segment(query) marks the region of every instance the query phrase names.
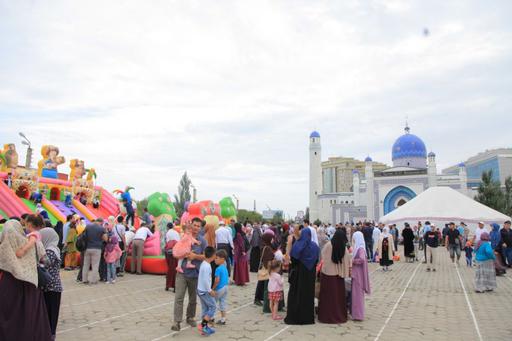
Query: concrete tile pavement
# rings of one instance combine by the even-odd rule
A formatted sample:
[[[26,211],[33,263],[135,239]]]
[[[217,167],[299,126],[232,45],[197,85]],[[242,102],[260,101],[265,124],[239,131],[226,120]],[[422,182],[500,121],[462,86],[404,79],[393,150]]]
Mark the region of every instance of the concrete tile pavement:
[[[244,287],[230,286],[228,326],[217,326],[217,333],[209,339],[248,340],[307,340],[330,339],[341,337],[348,340],[480,340],[469,306],[473,311],[482,340],[508,340],[512,334],[512,325],[508,322],[512,308],[512,281],[510,277],[498,278],[498,289],[495,293],[476,294],[473,289],[474,269],[461,266],[457,269],[449,260],[448,253],[440,252],[441,260],[437,273],[426,272],[424,264],[399,262],[392,266],[393,271],[383,272],[374,264],[370,264],[372,294],[366,298],[366,320],[362,322],[351,322],[341,325],[318,324],[307,326],[288,326],[280,322],[273,321],[257,307],[252,304],[256,279],[251,273],[251,283]],[[193,340],[202,338],[195,328],[188,328],[177,333],[170,331],[174,294],[163,290],[165,277],[146,275],[141,276],[127,275],[113,285],[99,284],[95,286],[84,286],[74,281],[75,272],[62,272],[65,290],[63,297],[57,340],[161,340],[182,339]],[[196,312],[200,313],[199,303]]]

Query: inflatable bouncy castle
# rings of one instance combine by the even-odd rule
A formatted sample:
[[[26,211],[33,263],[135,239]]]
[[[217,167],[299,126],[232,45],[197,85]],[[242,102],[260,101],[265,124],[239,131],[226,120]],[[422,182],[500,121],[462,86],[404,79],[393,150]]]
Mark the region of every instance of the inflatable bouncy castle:
[[[65,162],[65,158],[59,154],[59,147],[52,145],[44,145],[41,149],[42,158],[38,163],[37,169],[28,169],[18,165],[18,155],[14,144],[10,143],[5,145],[0,154],[0,216],[6,217],[17,216],[28,213],[44,210],[53,225],[60,221],[64,223],[68,215],[75,214],[83,218],[85,222],[101,217],[105,219],[111,216],[115,216],[120,213],[118,201],[112,194],[95,184],[96,172],[92,169],[86,169],[84,160],[72,159],[69,164],[70,168],[69,174],[59,173],[58,168]]]

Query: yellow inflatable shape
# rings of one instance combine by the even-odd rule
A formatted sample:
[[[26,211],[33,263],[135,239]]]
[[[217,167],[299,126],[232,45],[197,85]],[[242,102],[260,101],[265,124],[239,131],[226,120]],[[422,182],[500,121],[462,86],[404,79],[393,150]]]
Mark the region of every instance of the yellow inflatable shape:
[[[206,225],[212,225],[216,228],[214,229],[218,229],[219,225],[219,219],[217,216],[213,215],[208,215],[204,217],[204,218]]]

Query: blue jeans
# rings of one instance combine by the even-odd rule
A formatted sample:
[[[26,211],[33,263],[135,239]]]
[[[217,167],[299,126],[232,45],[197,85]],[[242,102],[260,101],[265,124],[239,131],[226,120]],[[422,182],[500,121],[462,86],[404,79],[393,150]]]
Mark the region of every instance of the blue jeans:
[[[205,316],[208,316],[210,319],[214,317],[216,310],[216,302],[214,297],[212,297],[209,293],[199,292],[198,290],[198,295],[201,303],[202,311],[202,318],[204,319]]]
[[[503,248],[503,254],[504,260],[507,264],[508,266],[512,266],[512,247],[505,247],[507,248]]]
[[[228,286],[224,286],[224,287],[216,292],[216,294],[217,294],[215,298],[218,304],[220,312],[226,312],[227,308],[227,300]]]
[[[117,276],[116,275],[116,269],[115,262],[113,263],[106,263],[107,269],[107,280],[108,282],[112,282],[112,280],[115,280]]]

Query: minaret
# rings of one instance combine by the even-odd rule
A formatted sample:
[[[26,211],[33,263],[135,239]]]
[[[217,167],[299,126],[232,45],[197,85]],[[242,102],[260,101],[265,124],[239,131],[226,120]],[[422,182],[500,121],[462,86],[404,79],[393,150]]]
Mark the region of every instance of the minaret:
[[[434,152],[430,152],[428,155],[428,188],[437,186],[437,174],[436,163],[435,158],[436,156]]]
[[[320,134],[314,130],[310,135],[309,156],[309,218],[312,223],[319,218],[319,213],[318,206],[319,204],[318,195],[321,194],[322,188],[322,180],[321,157],[321,145]]]
[[[365,177],[367,181],[366,193],[367,195],[367,219],[371,221],[375,221],[375,213],[374,190],[374,180],[373,165],[373,161],[369,155],[365,160]]]
[[[459,170],[460,188],[460,192],[465,195],[467,195],[467,176],[466,167],[464,162],[461,162],[459,165]]]
[[[353,191],[354,201],[354,205],[357,206],[360,204],[360,182],[359,173],[358,171],[354,169],[352,172],[353,176]]]

